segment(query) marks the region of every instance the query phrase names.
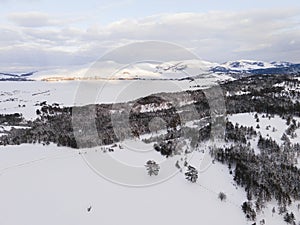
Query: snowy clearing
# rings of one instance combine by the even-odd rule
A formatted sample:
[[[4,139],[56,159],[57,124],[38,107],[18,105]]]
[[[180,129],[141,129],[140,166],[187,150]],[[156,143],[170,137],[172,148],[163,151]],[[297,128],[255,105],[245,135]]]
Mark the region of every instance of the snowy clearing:
[[[283,119],[277,115],[273,117],[268,117],[264,114],[257,114],[259,123],[255,117],[255,113],[239,113],[241,114],[237,114],[229,115],[228,118],[234,125],[237,123],[241,126],[252,127],[260,134],[265,138],[269,138],[269,137],[276,141],[279,145],[283,143],[281,139],[282,136],[285,132],[288,127],[287,123],[286,125],[286,120]],[[300,139],[299,140],[300,136],[298,136],[300,133],[300,129],[296,130],[297,137],[293,139],[292,138],[290,139],[292,143],[298,143]],[[300,122],[300,119],[296,117],[293,118],[298,122]]]
[[[211,167],[200,176],[199,184],[191,184],[185,180],[182,174],[178,174],[173,178],[161,184],[144,188],[128,188],[111,183],[92,172],[85,163],[77,151],[58,147],[52,145],[44,147],[40,145],[24,145],[20,146],[10,146],[0,149],[0,163],[1,167],[0,178],[0,220],[0,224],[45,225],[63,225],[70,224],[74,225],[89,224],[147,224],[199,224],[199,220],[204,224],[217,225],[221,223],[228,224],[248,224],[240,210],[239,206],[245,197],[244,192],[231,184],[231,179],[226,168],[218,164]],[[228,202],[221,202],[216,195],[221,191],[228,193]],[[87,212],[88,206],[92,206],[92,210]]]

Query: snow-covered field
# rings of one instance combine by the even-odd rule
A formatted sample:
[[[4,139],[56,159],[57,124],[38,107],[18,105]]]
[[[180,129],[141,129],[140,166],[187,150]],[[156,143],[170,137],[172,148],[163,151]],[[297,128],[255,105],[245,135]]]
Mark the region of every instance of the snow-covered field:
[[[216,78],[210,77],[205,79],[200,79],[196,81],[159,81],[135,80],[113,81],[74,81],[52,82],[35,81],[17,82],[0,82],[0,114],[22,113],[26,119],[32,119],[36,118],[36,109],[39,108],[38,104],[46,101],[50,104],[57,103],[63,106],[82,105],[97,103],[113,103],[130,101],[153,94],[163,92],[176,92],[180,91],[191,90],[191,86],[199,85],[201,87],[205,88],[210,85],[212,85]]]
[[[172,178],[160,184],[142,188],[132,188],[119,185],[108,181],[95,173],[86,163],[84,159],[97,149],[79,151],[54,145],[28,145],[0,147],[0,224],[9,225],[50,225],[113,224],[184,224],[182,223],[197,224],[201,221],[205,224],[218,225],[221,221],[227,224],[247,224],[246,220],[239,207],[245,197],[243,191],[231,184],[227,169],[217,164],[213,166],[205,173],[201,174],[198,184],[192,184],[185,180],[184,175],[179,173]],[[155,81],[148,82],[144,81],[100,82],[54,82],[37,82],[0,82],[1,89],[0,98],[0,113],[5,114],[18,112],[23,114],[26,119],[34,119],[38,104],[45,101],[50,104],[55,103],[62,105],[84,104],[98,102],[111,102],[129,100],[133,100],[133,93],[127,91],[135,87],[134,97],[136,98],[163,91],[169,92],[187,90],[192,85],[189,81],[177,82]],[[152,144],[147,146],[139,141],[132,140],[122,143],[123,149],[113,152],[98,152],[98,154],[110,154],[114,160],[143,168],[145,172],[142,176],[151,183],[154,178],[147,175],[144,165],[148,159],[153,159],[159,162],[165,159],[151,148]],[[98,87],[101,92],[95,99],[91,98],[90,102],[76,102],[76,97],[81,84],[85,89]],[[228,202],[222,202],[216,197],[220,191],[228,192]],[[2,126],[2,133],[12,127]],[[146,152],[133,151],[134,148],[139,149],[143,148]],[[92,205],[91,211],[86,210]],[[204,82],[204,86],[210,82]],[[221,187],[218,181],[222,182]]]
[[[214,225],[227,224],[246,225],[254,223],[246,220],[240,206],[246,199],[246,194],[243,188],[236,186],[226,166],[216,163],[212,164],[200,173],[197,183],[193,184],[187,181],[182,173],[178,173],[160,184],[137,188],[124,186],[111,182],[95,173],[86,162],[88,158],[98,154],[106,154],[114,160],[139,168],[145,169],[141,179],[153,183],[162,173],[155,177],[148,176],[144,166],[147,160],[152,159],[162,163],[165,159],[158,152],[154,151],[151,144],[145,144],[138,140],[130,140],[120,143],[123,148],[115,148],[114,152],[103,152],[100,148],[76,150],[57,146],[51,144],[47,146],[40,145],[0,146],[0,225],[86,225],[103,224],[107,225],[130,224],[134,225],[147,224],[203,224]],[[38,104],[45,101],[50,104],[57,103],[64,106],[94,103],[123,102],[159,92],[171,92],[187,90],[196,83],[187,81],[121,81],[99,82],[45,82],[37,81],[35,82],[0,82],[0,114],[6,114],[18,112],[23,114],[26,119],[34,119]],[[287,128],[286,121],[276,116],[270,120],[259,114],[259,122],[254,118],[254,114],[236,114],[228,117],[231,122],[246,126],[252,126],[265,137],[269,136],[279,141],[283,133]],[[258,218],[258,223],[263,217],[269,225],[284,225],[283,217],[270,213],[274,205],[270,204]],[[194,154],[190,163],[197,168],[201,168],[203,161],[211,162],[210,156],[200,151]],[[98,95],[90,98],[80,98],[81,90],[98,89]],[[218,198],[219,192],[224,192],[227,196],[227,201],[221,202]],[[197,83],[205,87],[214,80],[207,79]],[[4,132],[13,128],[8,126],[1,126],[0,132]],[[190,127],[195,126],[194,122],[185,124]],[[300,137],[300,131],[296,130],[298,137]],[[80,99],[89,99],[81,103]],[[297,212],[295,205],[292,211]],[[261,128],[255,128],[258,123]],[[271,128],[265,128],[271,123]]]
[[[244,190],[233,183],[232,177],[228,172],[228,168],[218,163],[212,165],[201,173],[196,184],[191,184],[185,180],[183,174],[179,173],[170,179],[157,185],[136,188],[119,185],[108,181],[95,173],[90,169],[82,158],[82,154],[92,150],[83,150],[79,151],[67,148],[59,148],[54,145],[45,146],[39,145],[23,145],[19,146],[10,146],[0,149],[0,223],[7,225],[36,225],[40,224],[51,225],[56,224],[60,225],[107,224],[150,224],[208,224],[212,225],[227,224],[236,224],[241,225],[253,223],[246,220],[240,207],[246,197]],[[266,224],[279,225],[285,224],[280,216],[272,214],[273,204],[269,204],[262,215],[258,215],[258,221],[264,217]],[[217,196],[221,191],[227,194],[227,201],[221,202]],[[196,167],[199,162],[199,153],[195,153],[192,162]],[[148,176],[145,171],[144,177],[150,180],[154,178]],[[101,154],[117,154],[117,152]],[[142,161],[138,164],[143,167]],[[86,210],[91,206],[91,211]]]
[[[57,83],[32,81],[28,81],[24,82],[0,82],[0,114],[22,113],[26,119],[32,119],[36,118],[36,109],[40,107],[36,105],[45,101],[52,103],[58,103],[64,105],[71,105],[74,101],[74,97],[78,86],[78,82],[59,82]]]
[[[253,127],[256,131],[257,133],[262,135],[262,137],[267,138],[271,138],[276,141],[280,146],[284,142],[281,138],[285,132],[287,130],[288,126],[285,119],[283,119],[277,115],[273,117],[268,117],[264,114],[258,114],[257,113],[259,122],[255,119],[255,113],[239,113],[241,114],[236,114],[228,116],[229,120],[230,121],[234,124],[238,123],[240,126]],[[300,139],[300,129],[298,129],[294,132],[298,135],[294,138],[290,138],[291,143],[298,143]],[[294,119],[298,122],[300,122],[300,118],[294,117]]]
[[[248,224],[240,210],[240,205],[245,197],[243,191],[231,184],[229,175],[226,167],[216,164],[200,175],[198,184],[189,184],[180,173],[171,179],[158,185],[141,188],[129,188],[112,183],[96,175],[85,163],[78,151],[54,146],[28,145],[1,148],[0,155],[0,223],[7,225],[40,225],[38,224],[49,225],[113,224],[193,224],[208,224],[212,225],[227,224]],[[222,202],[216,197],[220,191],[224,191],[228,195],[227,202]],[[92,206],[92,210],[88,213],[87,208]],[[151,179],[145,172],[147,179]]]

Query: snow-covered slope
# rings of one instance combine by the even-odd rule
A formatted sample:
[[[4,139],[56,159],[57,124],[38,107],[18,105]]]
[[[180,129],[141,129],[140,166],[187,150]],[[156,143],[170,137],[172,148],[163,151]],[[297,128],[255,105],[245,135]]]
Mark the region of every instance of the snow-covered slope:
[[[250,70],[259,69],[270,68],[274,68],[276,64],[269,63],[261,61],[247,60],[240,60],[238,61],[231,61],[224,63],[220,65],[229,70]]]
[[[77,151],[64,148],[58,148],[52,145],[45,147],[38,145],[24,145],[18,146],[1,148],[0,155],[0,220],[0,224],[45,225],[73,225],[120,224],[143,225],[162,224],[186,224],[195,225],[200,223],[212,225],[227,224],[233,224],[244,225],[248,224],[239,206],[246,197],[242,189],[235,187],[230,180],[230,176],[226,167],[219,164],[214,165],[201,175],[197,184],[192,184],[185,180],[184,176],[180,173],[171,179],[158,185],[142,188],[130,188],[114,184],[98,176],[89,169]],[[219,191],[224,191],[228,196],[226,202],[222,202],[217,198]],[[145,171],[145,178],[152,179]],[[91,212],[86,210],[92,205]]]
[[[14,73],[8,73],[0,72],[0,81],[22,81],[30,79],[30,77],[31,77],[36,73],[38,72],[36,71],[32,71],[34,72],[22,73],[18,73],[20,74]]]
[[[255,74],[280,74],[278,73],[288,74],[292,72],[299,72],[300,70],[300,64],[295,64],[287,62],[272,62],[270,63],[261,61],[249,60],[239,60],[237,61],[230,61],[211,68],[210,71],[217,73],[234,74],[240,73]]]
[[[156,93],[167,92],[177,92],[196,89],[190,86],[199,85],[197,88],[205,87],[212,84],[217,79],[213,78],[208,78],[192,82],[188,80],[180,81],[166,81],[156,80],[152,81],[144,80],[103,81],[74,81],[46,82],[44,81],[0,82],[0,114],[7,114],[20,113],[27,119],[31,120],[36,118],[36,109],[40,108],[40,103],[47,101],[48,104],[52,104],[57,103],[62,106],[84,105],[96,103],[114,103],[130,101]],[[96,96],[90,94],[89,98],[84,98],[86,90],[95,90]]]
[[[80,66],[75,66],[67,68],[59,68],[46,70],[42,70],[34,74],[18,77],[9,77],[21,79],[28,78],[38,80],[44,79],[53,81],[54,80],[87,79],[156,79],[181,79],[198,76],[213,76],[217,77],[218,75],[227,76],[226,79],[233,76],[240,73],[250,74],[271,74],[286,73],[288,74],[298,72],[300,71],[300,64],[295,64],[288,62],[267,62],[251,60],[243,60],[231,61],[219,64],[201,60],[194,59],[194,60],[175,61],[165,62],[155,62],[147,61],[135,63],[127,65],[111,61],[102,61],[98,62],[93,65],[91,64]],[[223,78],[222,77],[218,77],[218,80]]]

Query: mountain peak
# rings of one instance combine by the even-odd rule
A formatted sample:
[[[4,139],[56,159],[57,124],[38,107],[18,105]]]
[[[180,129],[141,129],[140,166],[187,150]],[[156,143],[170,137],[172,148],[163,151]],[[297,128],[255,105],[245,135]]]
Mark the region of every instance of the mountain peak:
[[[224,63],[219,66],[221,66],[231,70],[249,70],[258,69],[271,68],[276,67],[270,63],[262,61],[248,60],[238,60],[236,61],[231,61]]]

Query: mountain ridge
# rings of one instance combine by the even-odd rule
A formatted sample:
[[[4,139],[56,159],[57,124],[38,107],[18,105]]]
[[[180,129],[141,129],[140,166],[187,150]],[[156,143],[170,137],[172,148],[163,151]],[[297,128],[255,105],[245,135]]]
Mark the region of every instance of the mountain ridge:
[[[227,76],[236,79],[246,76],[269,74],[277,74],[294,75],[300,73],[300,63],[293,63],[285,61],[276,61],[268,62],[252,60],[244,60],[246,59],[224,62],[226,63],[216,63],[195,59],[193,60],[175,61],[160,63],[147,63],[147,62],[124,67],[124,65],[114,65],[116,67],[113,67],[106,69],[106,64],[103,62],[103,67],[99,69],[99,74],[89,74],[90,69],[87,68],[83,69],[64,70],[60,72],[56,70],[52,71],[37,71],[19,74],[12,73],[0,72],[0,81],[6,81],[49,80],[54,81],[80,79],[78,80],[93,79],[119,79],[123,80],[130,79],[164,79],[179,80],[197,77],[202,77],[206,75]],[[124,69],[114,72],[119,68],[122,66]],[[91,71],[94,72],[92,67]],[[107,73],[104,71],[110,71]]]

